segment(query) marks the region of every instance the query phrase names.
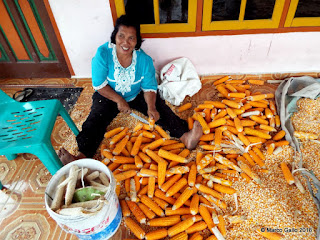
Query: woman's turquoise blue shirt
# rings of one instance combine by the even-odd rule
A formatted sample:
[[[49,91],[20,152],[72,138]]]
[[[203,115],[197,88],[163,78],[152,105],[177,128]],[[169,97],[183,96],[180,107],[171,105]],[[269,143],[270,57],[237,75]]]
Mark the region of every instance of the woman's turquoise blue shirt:
[[[124,69],[119,62],[117,57],[115,44],[108,42],[98,48],[97,52],[92,61],[92,82],[94,90],[98,90],[108,85],[128,102],[133,100],[138,95],[141,90],[145,92],[149,91],[156,92],[157,90],[157,82],[155,76],[155,70],[153,64],[152,58],[146,54],[143,50],[134,50],[131,65]]]

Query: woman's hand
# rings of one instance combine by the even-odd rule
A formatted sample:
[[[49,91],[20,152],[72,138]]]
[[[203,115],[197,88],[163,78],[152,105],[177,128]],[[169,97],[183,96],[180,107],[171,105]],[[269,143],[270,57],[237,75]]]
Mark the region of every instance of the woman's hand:
[[[160,116],[159,112],[155,109],[157,108],[155,108],[150,109],[149,107],[148,112],[148,114],[149,118],[154,119],[156,123],[159,119],[160,117]]]
[[[117,105],[118,109],[120,112],[129,114],[131,113],[131,109],[128,103],[123,99],[121,101],[117,102]]]

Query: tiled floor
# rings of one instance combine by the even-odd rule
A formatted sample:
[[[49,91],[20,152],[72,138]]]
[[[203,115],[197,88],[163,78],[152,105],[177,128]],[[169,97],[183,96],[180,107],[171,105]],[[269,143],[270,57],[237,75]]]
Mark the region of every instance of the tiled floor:
[[[72,239],[77,239],[75,235],[68,234],[61,229],[49,215],[45,209],[44,200],[44,192],[51,175],[36,156],[28,154],[21,154],[13,161],[9,161],[4,157],[0,155],[0,181],[3,183],[7,190],[0,191],[0,239]],[[90,79],[9,79],[7,80],[0,80],[0,89],[6,92],[9,96],[13,96],[15,92],[31,85],[41,85],[59,87],[70,87],[72,86],[84,88],[75,106],[71,113],[72,118],[79,128],[80,128],[90,110],[91,100],[91,96],[93,92]],[[52,136],[52,144],[57,151],[62,145],[72,152],[75,148],[75,140],[72,133],[66,125],[64,121],[59,117],[54,128]],[[215,93],[212,87],[211,80],[220,78],[220,76],[202,78],[203,86],[201,91],[193,97],[185,100],[194,102],[196,104],[204,100],[212,99]],[[292,76],[298,76],[307,75],[319,78],[320,73],[303,73],[299,74],[276,74],[254,75],[241,75],[231,76],[235,79],[283,79]],[[122,228],[113,239],[122,239],[127,237]],[[277,85],[270,84],[263,87],[269,90],[274,91]],[[183,114],[179,116],[185,118]]]

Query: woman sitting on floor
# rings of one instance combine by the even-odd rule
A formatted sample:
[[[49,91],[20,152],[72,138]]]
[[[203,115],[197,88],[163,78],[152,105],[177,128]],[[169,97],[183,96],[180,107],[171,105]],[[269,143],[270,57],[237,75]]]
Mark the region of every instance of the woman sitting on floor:
[[[93,157],[103,138],[107,127],[120,111],[129,114],[134,109],[148,116],[164,129],[169,131],[172,137],[180,138],[187,148],[191,150],[195,148],[202,134],[202,128],[198,121],[195,121],[192,131],[188,131],[188,127],[187,123],[176,115],[157,94],[157,83],[152,58],[147,55],[140,47],[142,43],[140,32],[140,26],[127,16],[123,15],[117,20],[114,31],[111,36],[111,42],[108,42],[99,47],[95,56],[92,61],[92,81],[93,87],[96,91],[92,97],[93,101],[90,114],[82,126],[82,130],[77,137],[77,141],[80,154],[76,156],[71,155],[69,152],[62,148],[59,153],[60,160],[65,164],[77,159],[88,157]]]

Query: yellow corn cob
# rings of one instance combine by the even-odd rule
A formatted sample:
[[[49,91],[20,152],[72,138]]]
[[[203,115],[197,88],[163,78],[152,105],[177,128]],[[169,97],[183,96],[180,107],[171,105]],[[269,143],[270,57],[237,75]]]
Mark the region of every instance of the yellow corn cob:
[[[289,185],[290,183],[290,185],[293,184],[295,182],[294,179],[294,178],[290,170],[285,162],[281,162],[281,168],[285,178]]]
[[[203,132],[204,134],[208,134],[210,133],[210,129],[207,123],[203,117],[199,114],[196,114],[196,118],[198,122],[199,122],[202,127]]]
[[[216,80],[215,80],[213,84],[215,85],[213,86],[216,86],[227,81],[229,78],[230,80],[230,76],[224,76],[223,78]]]
[[[190,240],[202,240],[203,238],[202,234],[201,236],[199,232],[197,232],[193,234],[189,239]]]
[[[144,152],[146,152],[147,149],[153,150],[159,147],[164,143],[166,138],[161,138],[159,139],[158,139],[145,146],[142,150]]]
[[[241,120],[241,123],[243,127],[253,126],[256,125],[256,122],[251,120],[250,120],[245,119]]]
[[[130,178],[136,175],[137,173],[138,172],[134,170],[131,170],[117,174],[114,176],[117,182],[119,182],[126,179]]]
[[[232,108],[228,108],[226,109],[227,111],[228,116],[230,116],[233,120],[237,115],[233,110]]]
[[[174,175],[171,177],[159,187],[163,192],[167,192],[167,190],[181,178],[181,175]]]
[[[123,216],[126,217],[130,216],[130,210],[125,200],[123,199],[119,201],[121,202],[120,203]]]
[[[208,127],[211,128],[215,128],[226,124],[226,122],[227,122],[225,118],[220,118],[216,120],[214,120],[208,124]],[[217,115],[215,116],[217,117],[222,111]],[[227,113],[226,109],[225,112]]]
[[[131,153],[132,156],[136,156],[138,154],[142,141],[143,136],[141,133],[136,140],[132,148]]]
[[[113,129],[105,133],[104,136],[105,138],[109,138],[112,137],[120,132],[125,128],[123,127],[120,127]]]
[[[176,161],[182,163],[186,163],[188,160],[187,159],[176,154],[174,154],[165,150],[161,149],[158,152],[158,154],[159,156],[164,158],[167,159],[174,161]]]
[[[146,152],[146,154],[152,158],[153,160],[159,164],[160,162],[164,162],[165,160],[159,156],[153,151],[149,149],[147,149]]]
[[[133,177],[133,178],[135,182],[136,189],[137,193],[140,189],[141,187],[140,181],[140,177],[136,176]]]
[[[160,126],[157,125],[156,124],[155,129],[163,138],[170,139],[170,137]]]
[[[177,112],[179,113],[184,111],[192,107],[192,104],[191,103],[187,103],[183,105],[178,108]]]
[[[144,186],[138,193],[138,196],[141,197],[143,195],[147,194],[148,190],[148,185]]]
[[[253,150],[249,150],[249,153],[254,161],[261,167],[265,166],[264,162],[260,158]]]
[[[162,209],[151,199],[145,195],[142,195],[140,201],[141,199],[141,202],[145,204],[147,206],[154,212],[159,216],[164,216],[164,213]]]
[[[253,115],[254,116],[250,116],[250,119],[256,122],[257,123],[267,125],[270,123],[266,120],[261,118],[261,117]]]
[[[122,167],[123,172],[124,171],[133,170],[139,170],[136,166],[135,164],[123,164]]]
[[[246,164],[240,161],[239,160],[238,164],[241,169],[242,169],[245,174],[246,174],[256,182],[259,184],[263,184],[262,183],[259,177],[253,172],[252,171],[250,167]]]
[[[140,122],[139,121],[135,127],[134,126],[133,133],[140,131],[143,127],[143,124]]]
[[[191,201],[190,206],[190,211],[192,215],[196,215],[198,213],[199,203],[199,196],[198,194],[194,194]]]
[[[152,139],[156,137],[155,134],[152,133],[148,131],[144,130],[142,132],[143,137],[151,138]]]
[[[221,84],[219,85],[217,85],[216,88],[224,97],[228,98],[228,95],[229,93],[225,87]]]
[[[214,140],[214,133],[210,133],[210,134],[203,135],[200,137],[200,141],[210,141]]]
[[[164,210],[169,206],[169,205],[170,204],[165,201],[155,196],[154,195],[153,200]]]
[[[260,150],[260,149],[255,146],[252,148],[255,153],[263,160],[265,160],[265,156],[263,154]]]
[[[176,224],[168,229],[168,233],[169,237],[171,237],[180,233],[184,231],[188,228],[193,225],[196,219],[195,218],[194,216],[193,218],[189,218],[183,221]]]
[[[173,216],[166,217],[151,219],[153,220],[149,220],[147,224],[150,226],[157,227],[165,227],[174,225],[181,221],[180,217],[179,215],[175,215]]]
[[[256,136],[260,138],[267,139],[271,139],[271,136],[268,134],[264,133],[264,132],[249,128],[245,127],[244,130],[244,131],[247,135],[251,135]]]
[[[217,192],[214,190],[204,185],[200,184],[196,184],[195,186],[200,192],[204,193],[209,194],[219,199],[221,199],[224,197],[218,192]]]
[[[260,95],[256,95],[247,97],[247,100],[252,101],[257,101],[262,100],[268,97],[267,96],[266,94],[258,94]]]
[[[141,159],[137,154],[134,158],[135,162],[135,166],[138,168],[142,168],[143,166],[143,164]]]
[[[283,236],[281,234],[274,232],[269,232],[267,231],[263,232],[259,229],[257,229],[256,232],[262,236],[268,239],[273,240],[281,240]]]
[[[199,232],[207,228],[207,225],[205,221],[200,221],[198,222],[197,222],[187,229],[186,232],[188,234],[193,234],[191,233]]]
[[[226,230],[226,224],[224,219],[220,214],[218,217],[219,222],[217,226],[221,234],[221,235],[225,237],[227,233]]]
[[[148,194],[147,194],[149,198],[153,198],[155,189],[155,177],[149,177],[148,182]]]
[[[275,121],[276,127],[280,127],[281,126],[281,122],[280,117],[279,115],[275,115]]]
[[[188,176],[188,185],[192,187],[196,184],[195,183],[197,172],[197,168],[196,164],[193,163],[190,168],[190,170]]]
[[[151,158],[144,153],[143,152],[139,152],[138,155],[141,159],[142,160],[147,163],[151,163]]]
[[[129,136],[127,135],[117,144],[116,145],[116,146],[112,153],[114,154],[112,155],[119,155],[124,148],[125,148],[126,144],[128,141],[129,140]]]
[[[127,204],[130,210],[133,214],[137,221],[141,224],[143,223],[144,225],[146,222],[146,217],[145,215],[135,202],[131,201],[127,201]]]
[[[128,217],[124,219],[124,221],[126,225],[131,231],[138,239],[144,239],[145,236],[145,232],[134,220],[129,217]]]
[[[185,186],[187,185],[187,180],[185,178],[181,178],[178,182],[174,183],[167,191],[166,193],[166,197],[170,197],[172,196]]]
[[[165,193],[160,190],[161,189],[156,189],[155,192],[155,196],[173,205],[176,200],[175,198],[171,197],[166,197]]]
[[[158,177],[158,171],[149,169],[141,168],[139,172],[137,174],[138,176],[143,177]]]
[[[243,131],[243,127],[239,118],[237,117],[234,118],[234,123],[236,128],[239,133],[241,133]]]
[[[262,80],[248,80],[248,84],[249,83],[253,85],[264,85],[264,81]]]
[[[161,229],[159,229],[146,233],[145,238],[147,240],[154,240],[161,239],[165,238],[168,234],[168,233],[167,229],[163,228]]]
[[[273,153],[273,152],[275,148],[275,144],[273,143],[269,144],[269,146],[267,147],[267,151],[268,155],[274,154]]]
[[[247,153],[243,153],[243,156],[251,166],[255,166],[255,163],[251,156]]]
[[[214,189],[219,192],[222,193],[233,194],[237,191],[236,190],[230,187],[221,185],[222,184],[213,183],[213,189]]]
[[[285,136],[286,132],[283,130],[279,131],[275,136],[274,134],[273,140],[277,141],[281,139]]]
[[[141,210],[146,216],[148,219],[152,219],[157,215],[145,205],[144,204],[139,202],[138,205],[138,206]]]
[[[232,108],[239,109],[241,108],[241,104],[236,102],[236,101],[229,100],[225,99],[223,99],[222,102],[223,103],[227,105]]]
[[[227,113],[226,109],[222,109],[213,119],[213,122],[219,119],[223,119],[227,120],[224,118],[227,114]],[[209,123],[208,125],[211,129],[213,125],[213,127],[217,127],[214,125],[221,124],[222,125],[218,125],[220,126],[225,124],[226,123],[220,122],[216,122],[218,123]],[[222,123],[224,124],[222,124],[220,123]]]
[[[175,202],[172,207],[172,210],[175,210],[179,208],[193,195],[194,191],[194,189],[190,187],[187,187],[183,192],[178,198]]]
[[[207,225],[207,226],[212,233],[212,228],[216,225],[213,222],[211,215],[207,207],[202,203],[201,203],[199,207],[199,212],[203,219]]]
[[[162,185],[165,181],[167,167],[168,163],[164,160],[158,163],[158,187],[161,187]]]
[[[165,213],[166,216],[170,216],[179,215],[191,214],[190,212],[190,208],[186,207],[181,207],[175,210],[172,210],[172,208],[168,208],[170,207],[166,208]]]
[[[182,232],[176,235],[169,239],[172,240],[188,240],[188,236],[186,232]]]
[[[130,128],[125,127],[127,128],[124,128],[121,132],[116,135],[111,139],[110,144],[111,145],[115,144],[119,141],[124,137],[125,137],[129,129]]]
[[[130,163],[135,163],[135,162],[134,158],[130,157],[118,156],[114,156],[113,161],[115,163],[123,164]]]

